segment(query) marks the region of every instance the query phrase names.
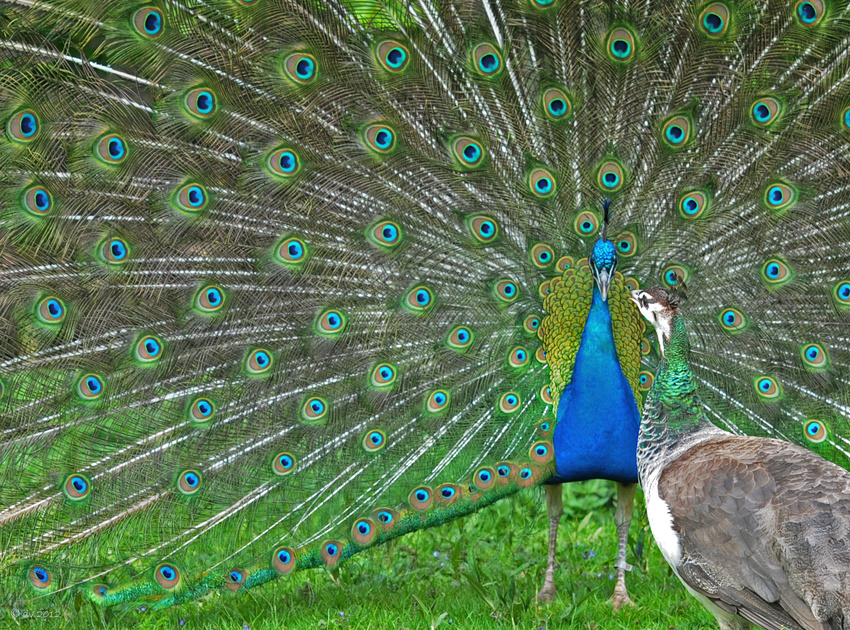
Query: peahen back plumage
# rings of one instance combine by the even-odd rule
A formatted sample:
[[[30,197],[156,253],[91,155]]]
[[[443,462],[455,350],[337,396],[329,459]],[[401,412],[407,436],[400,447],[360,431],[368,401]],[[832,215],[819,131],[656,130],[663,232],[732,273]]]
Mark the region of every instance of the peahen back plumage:
[[[774,436],[809,446],[846,469],[850,464],[849,314],[850,300],[850,9],[845,1],[628,2],[536,0],[385,3],[348,0],[198,0],[118,4],[104,0],[17,1],[0,3],[0,222],[0,526],[0,582],[5,599],[38,604],[79,591],[106,605],[149,599],[162,607],[223,587],[247,589],[295,570],[334,565],[364,548],[469,513],[525,487],[559,479],[557,467],[589,463],[601,453],[580,450],[558,460],[558,404],[583,360],[577,359],[598,285],[591,248],[600,240],[603,197],[614,200],[607,229],[617,264],[605,302],[622,377],[633,392],[648,391],[657,347],[628,300],[628,289],[650,282],[690,286],[691,364],[711,418],[732,431]],[[589,417],[570,429],[599,436],[611,426]],[[619,439],[594,443],[634,459]],[[611,380],[599,378],[598,398],[611,394]]]

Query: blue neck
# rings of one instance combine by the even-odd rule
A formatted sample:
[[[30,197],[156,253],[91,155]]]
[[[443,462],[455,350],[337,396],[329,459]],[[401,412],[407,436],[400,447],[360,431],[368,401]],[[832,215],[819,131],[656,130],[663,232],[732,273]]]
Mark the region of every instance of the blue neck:
[[[586,322],[571,381],[561,396],[557,416],[557,425],[553,436],[556,459],[556,481],[574,481],[599,478],[631,483],[638,480],[636,450],[640,419],[632,390],[621,369],[614,341],[609,307],[594,285],[591,309]]]

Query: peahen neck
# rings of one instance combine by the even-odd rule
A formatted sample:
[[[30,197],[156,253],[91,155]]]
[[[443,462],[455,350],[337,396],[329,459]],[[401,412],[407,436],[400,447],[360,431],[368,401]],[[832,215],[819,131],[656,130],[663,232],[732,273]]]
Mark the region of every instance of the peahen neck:
[[[685,450],[704,440],[725,432],[713,425],[706,416],[698,393],[694,376],[689,364],[689,343],[684,319],[677,313],[673,319],[671,337],[665,344],[665,351],[654,380],[653,385],[645,401],[638,443],[638,467],[642,484],[652,472],[662,468]]]

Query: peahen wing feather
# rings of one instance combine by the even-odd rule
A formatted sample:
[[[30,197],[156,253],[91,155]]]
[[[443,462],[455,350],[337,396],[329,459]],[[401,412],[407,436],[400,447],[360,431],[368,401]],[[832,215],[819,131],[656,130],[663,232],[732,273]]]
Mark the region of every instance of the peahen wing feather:
[[[562,274],[561,257],[583,258],[597,235],[601,197],[615,197],[615,236],[625,285],[662,281],[692,288],[693,367],[710,412],[724,427],[806,443],[845,468],[850,462],[846,328],[850,302],[850,130],[850,24],[846,2],[541,2],[354,3],[281,0],[115,3],[104,0],[56,0],[0,4],[0,222],[0,480],[0,558],[4,596],[14,600],[80,588],[106,604],[150,598],[165,606],[222,585],[248,588],[291,570],[335,563],[372,544],[468,512],[551,474],[551,396],[568,384],[572,333],[564,332],[564,362],[550,380],[535,335],[543,316],[541,285]],[[635,330],[616,324],[617,351],[631,385],[648,389],[649,370],[636,377]]]

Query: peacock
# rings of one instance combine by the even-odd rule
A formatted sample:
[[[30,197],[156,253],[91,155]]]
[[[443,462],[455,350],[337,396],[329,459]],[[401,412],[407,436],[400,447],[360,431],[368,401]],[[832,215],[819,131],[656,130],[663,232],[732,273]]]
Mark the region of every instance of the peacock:
[[[646,402],[640,430],[638,457],[641,483],[646,492],[649,521],[664,556],[688,590],[715,615],[722,630],[748,630],[753,624],[769,630],[841,630],[850,620],[850,472],[797,445],[775,439],[732,435],[708,421],[689,364],[688,335],[677,292],[656,287],[632,292],[633,300],[656,329],[663,356]]]
[[[625,604],[626,540],[636,479],[637,424],[661,349],[629,297],[643,283],[691,286],[692,368],[711,421],[732,432],[775,437],[807,446],[842,467],[850,466],[847,323],[850,310],[850,9],[844,1],[380,0],[42,0],[0,1],[0,432],[0,593],[21,609],[82,596],[101,606],[145,603],[162,608],[221,590],[240,593],[303,569],[334,566],[380,543],[472,513],[525,488],[544,485],[550,513],[549,559],[542,598],[552,597],[561,483],[588,477],[619,483],[616,607]]]

